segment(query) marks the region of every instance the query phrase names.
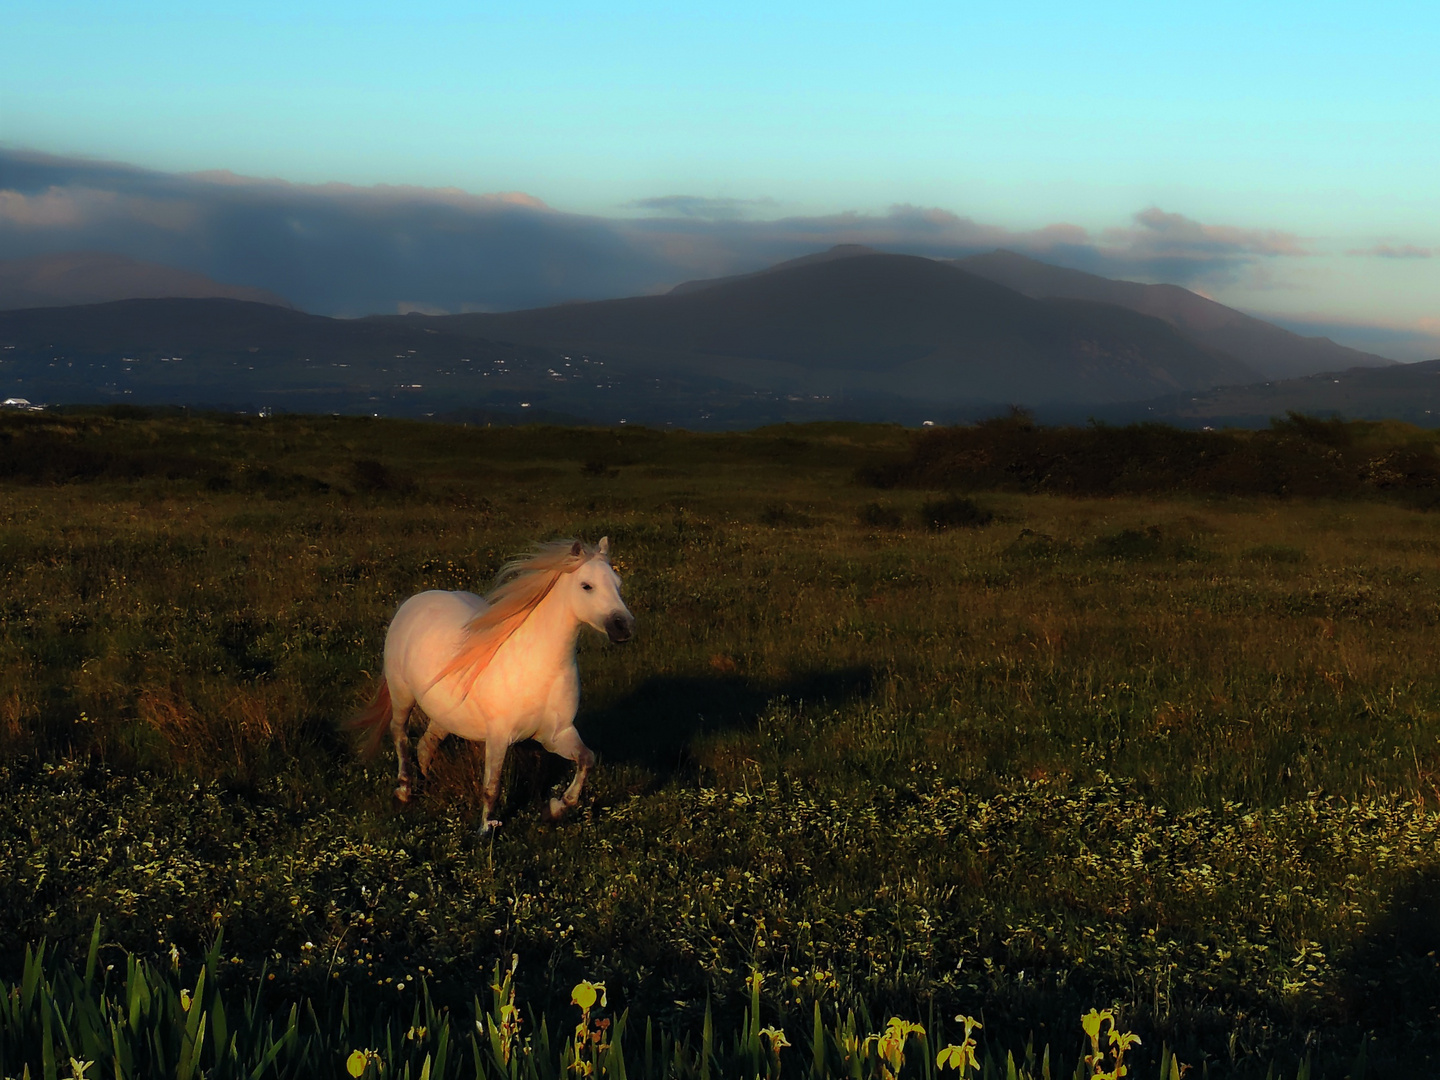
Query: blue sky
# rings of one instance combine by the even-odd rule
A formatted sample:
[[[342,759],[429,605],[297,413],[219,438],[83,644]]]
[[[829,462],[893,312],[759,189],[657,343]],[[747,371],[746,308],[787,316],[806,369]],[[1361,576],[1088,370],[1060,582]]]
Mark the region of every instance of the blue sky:
[[[0,141],[7,149],[113,160],[168,174],[220,170],[305,184],[406,185],[527,193],[566,213],[608,218],[654,217],[643,201],[670,195],[729,201],[685,204],[757,220],[888,214],[892,206],[927,207],[1018,235],[1059,224],[1077,226],[1102,247],[1108,230],[1134,231],[1137,214],[1156,209],[1212,228],[1291,236],[1290,250],[1259,253],[1242,269],[1185,282],[1238,307],[1320,322],[1440,331],[1440,4],[917,4],[667,5],[626,3],[524,4],[103,3],[0,1],[6,44],[0,75]]]

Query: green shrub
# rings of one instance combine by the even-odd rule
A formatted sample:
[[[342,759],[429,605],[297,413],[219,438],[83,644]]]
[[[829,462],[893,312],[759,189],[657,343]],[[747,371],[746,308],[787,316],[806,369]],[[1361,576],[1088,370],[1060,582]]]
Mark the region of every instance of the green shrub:
[[[1302,564],[1306,559],[1305,552],[1298,547],[1280,544],[1263,544],[1246,548],[1241,554],[1242,558],[1255,562],[1294,565]]]
[[[856,513],[856,522],[865,527],[880,529],[899,529],[903,523],[903,518],[899,511],[890,506],[871,501],[862,505]]]
[[[971,498],[960,496],[952,496],[924,503],[920,511],[922,525],[933,532],[953,528],[978,528],[989,524],[994,518],[993,512],[980,506]]]
[[[811,528],[816,523],[810,515],[787,504],[777,503],[770,503],[762,508],[759,517],[760,522],[768,526],[780,528]]]

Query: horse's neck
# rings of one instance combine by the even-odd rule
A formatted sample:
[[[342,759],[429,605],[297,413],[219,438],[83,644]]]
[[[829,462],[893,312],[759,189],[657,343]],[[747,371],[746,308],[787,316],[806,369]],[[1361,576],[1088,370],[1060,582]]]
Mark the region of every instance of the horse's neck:
[[[528,666],[560,666],[567,663],[573,663],[581,624],[565,600],[558,582],[531,612],[502,648]]]

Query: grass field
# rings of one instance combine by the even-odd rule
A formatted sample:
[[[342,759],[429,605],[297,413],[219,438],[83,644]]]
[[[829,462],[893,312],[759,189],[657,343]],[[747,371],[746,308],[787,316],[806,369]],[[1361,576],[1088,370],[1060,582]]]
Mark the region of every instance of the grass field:
[[[908,454],[913,435],[898,428],[818,425],[737,435],[453,427],[348,418],[233,418],[96,415],[6,418],[0,436],[0,977],[19,980],[24,945],[41,940],[82,961],[98,915],[110,964],[129,952],[192,972],[222,932],[217,978],[242,989],[263,981],[274,1003],[335,994],[408,1015],[421,979],[436,1002],[466,1005],[515,954],[520,998],[563,1008],[577,979],[604,979],[612,1002],[672,1033],[738,1021],[759,970],[765,1023],[808,1032],[814,1006],[935,1022],[973,1014],[990,1052],[1048,1046],[1068,1070],[1081,1055],[1080,1014],[1110,1005],[1141,1039],[1131,1076],[1154,1075],[1163,1043],[1210,1076],[1292,1074],[1308,1056],[1317,1076],[1354,1076],[1357,1053],[1381,1076],[1440,1073],[1440,677],[1440,516],[1379,494],[1335,500],[1196,495],[1088,497],[971,490],[979,514],[938,514],[944,491],[865,484]],[[543,797],[564,764],[520,746],[506,775],[504,830],[478,833],[477,748],[450,740],[437,777],[409,809],[391,804],[393,759],[361,764],[334,726],[372,692],[387,620],[404,597],[424,588],[483,588],[509,553],[558,535],[610,536],[639,634],[625,649],[583,639],[581,733],[602,756],[579,815],[556,827],[543,821]]]

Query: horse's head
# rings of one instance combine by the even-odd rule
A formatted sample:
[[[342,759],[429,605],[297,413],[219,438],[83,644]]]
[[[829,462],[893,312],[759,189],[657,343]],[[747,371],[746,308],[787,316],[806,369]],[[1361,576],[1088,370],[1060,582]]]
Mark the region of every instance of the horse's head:
[[[610,563],[608,537],[601,539],[594,555],[583,562],[568,576],[567,586],[572,594],[571,601],[576,617],[599,632],[606,634],[613,643],[623,643],[630,640],[634,633],[635,619],[620,597],[621,580]],[[584,547],[577,539],[571,553],[578,557],[584,554]]]

